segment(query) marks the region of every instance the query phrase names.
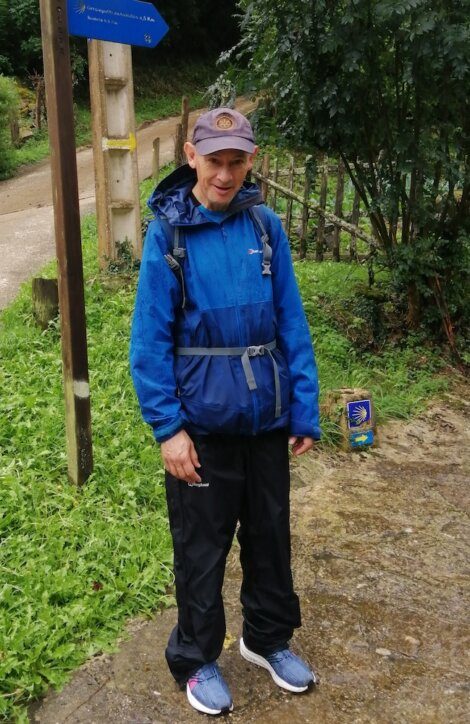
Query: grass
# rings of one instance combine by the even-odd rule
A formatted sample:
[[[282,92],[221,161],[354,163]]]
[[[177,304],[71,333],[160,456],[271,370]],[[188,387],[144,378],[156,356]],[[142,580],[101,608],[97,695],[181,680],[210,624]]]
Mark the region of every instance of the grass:
[[[93,476],[81,491],[68,484],[64,449],[63,408],[59,330],[53,326],[43,333],[35,327],[30,313],[29,287],[24,288],[15,303],[4,312],[1,323],[1,388],[9,394],[2,401],[0,431],[0,572],[0,715],[9,718],[20,715],[22,703],[65,681],[69,672],[94,653],[112,646],[127,617],[173,603],[173,599],[167,588],[172,580],[171,565],[172,555],[166,519],[162,464],[150,430],[143,426],[128,372],[128,336],[134,289],[126,286],[110,292],[96,274],[96,229],[93,216],[84,222],[84,240],[88,334],[95,464]]]
[[[90,215],[83,222],[83,242],[94,448],[94,475],[80,491],[68,483],[64,441],[64,409],[61,382],[60,338],[56,323],[43,332],[34,325],[30,305],[30,285],[26,285],[0,319],[0,385],[3,392],[0,429],[0,718],[27,722],[25,705],[52,686],[60,687],[81,662],[101,650],[111,650],[129,617],[172,604],[171,546],[166,517],[162,463],[150,430],[141,421],[128,370],[128,336],[136,279],[114,277],[116,284],[109,285],[109,277],[97,272],[96,219]],[[340,386],[366,386],[372,391],[380,422],[392,417],[407,417],[424,406],[429,397],[445,387],[445,380],[435,374],[440,361],[434,352],[408,346],[400,348],[384,347],[380,356],[358,351],[329,314],[328,299],[345,305],[356,293],[356,285],[363,282],[367,271],[358,265],[296,262],[296,271],[314,336],[323,394]],[[326,445],[334,443],[337,433],[336,420],[323,419]],[[143,186],[142,197],[147,197],[152,181]],[[50,264],[45,273],[54,275],[55,267]]]
[[[391,418],[408,418],[422,410],[429,399],[447,387],[446,377],[437,374],[442,368],[443,360],[438,350],[422,346],[411,338],[395,346],[385,343],[380,353],[358,349],[351,340],[352,328],[344,330],[344,321],[340,316],[334,317],[335,310],[357,306],[357,316],[352,316],[350,325],[365,323],[361,315],[360,298],[361,292],[367,280],[367,269],[362,265],[344,263],[303,261],[295,263],[296,272],[308,320],[312,330],[319,372],[322,398],[331,390],[343,387],[365,387],[371,392],[379,424]],[[322,416],[323,440],[325,444],[333,444],[337,441],[338,428],[335,420]]]

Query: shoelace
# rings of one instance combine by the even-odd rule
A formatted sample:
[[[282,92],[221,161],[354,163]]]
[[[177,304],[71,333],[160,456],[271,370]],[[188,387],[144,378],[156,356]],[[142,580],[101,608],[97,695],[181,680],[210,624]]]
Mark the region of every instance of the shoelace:
[[[272,653],[265,658],[271,663],[278,663],[285,659],[289,658],[292,656],[290,651],[288,650],[283,650]]]
[[[212,666],[205,666],[190,677],[190,681],[194,681],[198,683],[203,681],[207,681],[213,678],[219,678],[219,672],[216,666]]]

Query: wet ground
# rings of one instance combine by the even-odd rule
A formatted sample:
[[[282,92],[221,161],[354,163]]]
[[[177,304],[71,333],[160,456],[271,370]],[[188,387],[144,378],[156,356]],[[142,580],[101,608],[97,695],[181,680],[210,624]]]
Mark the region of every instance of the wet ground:
[[[468,660],[469,557],[470,407],[468,389],[462,388],[411,422],[394,422],[381,429],[381,447],[367,453],[315,453],[293,464],[292,516],[294,576],[303,611],[303,628],[296,633],[292,647],[318,668],[322,684],[306,695],[290,695],[279,690],[265,671],[247,664],[237,653],[240,619],[238,596],[240,577],[236,548],[231,552],[225,588],[228,634],[220,663],[233,692],[235,711],[225,719],[230,722],[274,722],[334,724],[399,723],[451,724],[470,721],[470,680]],[[31,710],[31,721],[45,724],[90,722],[157,723],[202,722],[207,717],[193,712],[167,672],[163,656],[166,640],[175,620],[175,610],[168,610],[147,622],[131,622],[129,636],[116,655],[96,657],[79,670],[61,694],[52,693]]]

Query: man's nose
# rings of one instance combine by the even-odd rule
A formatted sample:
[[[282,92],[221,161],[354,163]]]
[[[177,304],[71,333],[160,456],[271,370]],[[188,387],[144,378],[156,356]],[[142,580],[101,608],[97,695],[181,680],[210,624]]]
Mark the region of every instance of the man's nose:
[[[219,168],[219,172],[218,174],[219,180],[223,183],[227,183],[231,181],[232,177],[232,175],[231,170],[229,166],[223,166]]]

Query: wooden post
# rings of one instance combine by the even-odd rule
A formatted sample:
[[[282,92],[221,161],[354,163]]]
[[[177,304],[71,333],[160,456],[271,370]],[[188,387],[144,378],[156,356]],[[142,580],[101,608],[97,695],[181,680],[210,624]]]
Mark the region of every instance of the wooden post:
[[[32,279],[32,292],[33,314],[37,323],[42,329],[46,329],[51,321],[55,319],[59,313],[59,307],[58,286],[57,279],[50,279],[37,277]]]
[[[290,233],[292,217],[292,213],[293,199],[288,197],[286,212],[285,227],[285,231],[288,238],[290,237]],[[290,155],[289,166],[288,187],[291,192],[294,187],[294,157]]]
[[[265,154],[263,157],[261,169],[261,173],[264,177],[269,178],[270,158],[269,154]],[[264,203],[267,203],[268,190],[269,190],[268,184],[262,181],[260,186],[263,199]]]
[[[160,138],[158,137],[153,140],[152,168],[152,176],[155,181],[158,182],[159,173],[160,167]]]
[[[183,165],[185,156],[183,146],[184,146],[183,137],[183,131],[182,124],[178,123],[176,127],[175,142],[175,151],[174,156],[175,166],[179,167]]]
[[[343,215],[344,182],[344,174],[345,170],[342,162],[340,162],[338,166],[337,175],[337,185],[335,205],[335,215],[341,219]],[[332,252],[333,260],[340,262],[340,235],[341,231],[339,227],[335,226],[333,234]]]
[[[35,90],[36,90],[35,105],[35,127],[40,131],[42,127],[42,112],[44,105],[44,96],[45,92],[44,83],[44,78],[41,76],[37,76],[37,80]]]
[[[274,167],[274,171],[273,178],[276,183],[278,182],[279,170],[279,161],[277,157],[276,156]],[[276,213],[277,201],[277,189],[273,189],[272,200],[272,208]]]
[[[76,484],[83,484],[91,473],[93,468],[90,403],[86,333],[78,187],[75,143],[71,69],[67,20],[67,0],[40,0],[41,26],[46,89],[48,124],[51,152],[51,161],[56,245],[57,251],[63,369],[66,413],[66,430],[69,478]]]
[[[187,96],[183,96],[182,99],[181,120],[182,130],[183,145],[187,141],[189,120],[189,100]]]
[[[351,218],[351,222],[354,226],[358,226],[359,222],[360,214],[360,197],[356,188],[355,191]],[[349,244],[350,259],[353,261],[357,261],[357,238],[355,234],[350,235],[350,246]]]
[[[10,121],[10,130],[11,140],[14,147],[17,148],[21,145],[20,138],[20,131],[18,119],[14,117],[14,119]]]
[[[321,210],[325,210],[327,197],[328,183],[328,159],[326,155],[322,159],[321,182],[319,205]],[[323,261],[324,249],[324,239],[325,217],[322,213],[318,220],[315,257],[318,262]]]
[[[103,268],[119,257],[119,244],[128,243],[135,258],[140,258],[142,251],[139,184],[137,163],[131,47],[123,44],[97,40],[88,40],[88,46],[93,138],[93,150],[95,170],[96,203],[99,241],[99,264]]]
[[[302,259],[306,258],[307,250],[308,226],[309,215],[308,202],[310,197],[311,187],[311,155],[305,159],[305,171],[304,194],[304,203],[302,207],[301,232],[300,239],[300,244],[299,257]]]

